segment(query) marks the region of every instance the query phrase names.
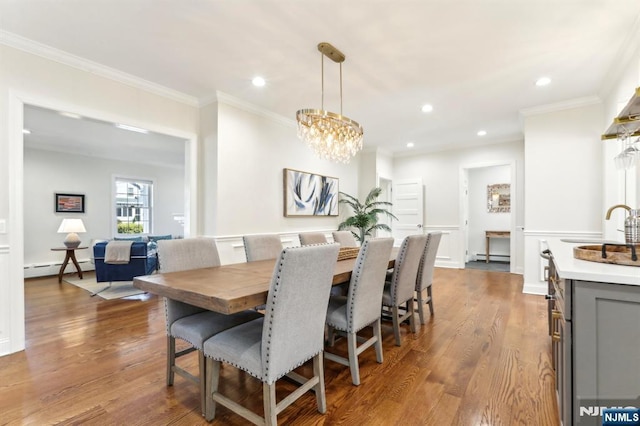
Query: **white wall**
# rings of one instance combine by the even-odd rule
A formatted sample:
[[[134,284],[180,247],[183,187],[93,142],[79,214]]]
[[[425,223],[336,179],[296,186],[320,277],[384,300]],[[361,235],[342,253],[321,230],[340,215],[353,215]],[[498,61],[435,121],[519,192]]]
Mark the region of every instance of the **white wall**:
[[[469,170],[468,174],[469,180],[469,241],[468,250],[473,260],[478,260],[477,254],[482,255],[480,260],[484,260],[485,252],[485,231],[490,230],[507,231],[511,229],[511,212],[489,213],[487,207],[487,185],[511,183],[511,169],[509,165],[498,166],[475,168]],[[500,256],[491,260],[498,260],[509,261],[510,251],[510,240],[505,238],[495,238],[490,241],[491,254]]]
[[[515,214],[516,226],[522,226],[524,222],[523,209],[516,208],[523,205],[524,196],[522,191],[524,154],[522,141],[484,146],[473,148],[432,153],[415,153],[409,156],[396,157],[393,162],[394,180],[402,179],[421,178],[424,184],[424,222],[426,230],[442,230],[443,234],[438,253],[437,266],[463,267],[464,259],[462,255],[463,237],[460,227],[460,176],[462,168],[472,168],[498,164],[514,164],[516,179],[512,182],[512,210]],[[516,255],[512,261],[515,272],[522,272],[521,257],[522,246],[518,241],[518,235],[515,235]]]
[[[24,149],[24,189],[26,196],[24,202],[24,219],[25,223],[24,240],[25,266],[61,261],[62,252],[52,252],[49,248],[60,247],[65,236],[56,232],[61,220],[66,217],[81,218],[88,232],[79,235],[83,246],[89,244],[92,239],[108,239],[114,237],[112,188],[114,176],[136,178],[154,181],[152,235],[183,235],[183,227],[173,219],[173,213],[183,213],[184,185],[184,167],[163,167],[132,162],[117,161],[32,149]],[[64,214],[54,212],[54,196],[55,192],[85,194],[85,214],[70,213]],[[76,253],[78,260],[91,259],[91,250],[81,250]]]
[[[599,137],[603,131],[602,120],[602,104],[590,102],[583,106],[530,114],[525,116],[525,270],[524,281],[525,291],[533,293],[545,293],[547,289],[540,273],[543,261],[540,257],[541,243],[550,238],[570,237],[600,238],[602,234],[603,195],[602,143]]]
[[[289,168],[339,178],[339,191],[356,194],[358,187],[358,159],[353,159],[349,165],[334,163],[316,158],[308,146],[298,139],[293,121],[288,121],[250,110],[250,106],[232,105],[219,100],[218,105],[217,179],[216,220],[213,229],[209,228],[207,233],[214,235],[238,235],[254,233],[274,233],[335,229],[340,221],[340,217],[304,217],[300,218],[284,217],[283,168]],[[345,209],[341,206],[341,214]]]

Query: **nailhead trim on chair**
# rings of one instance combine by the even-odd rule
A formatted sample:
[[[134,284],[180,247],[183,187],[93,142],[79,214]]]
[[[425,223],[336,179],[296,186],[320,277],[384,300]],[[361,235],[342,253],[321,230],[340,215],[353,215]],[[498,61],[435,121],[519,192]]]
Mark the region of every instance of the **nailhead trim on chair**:
[[[393,282],[391,284],[391,288],[393,288],[394,292],[392,295],[392,301],[390,305],[384,305],[387,306],[396,306],[397,302],[397,297],[398,299],[397,292],[398,288],[397,285],[394,285],[394,282],[397,282],[398,274],[394,273],[392,277]],[[398,256],[397,257],[400,263],[404,262],[408,246],[405,239],[402,245]]]

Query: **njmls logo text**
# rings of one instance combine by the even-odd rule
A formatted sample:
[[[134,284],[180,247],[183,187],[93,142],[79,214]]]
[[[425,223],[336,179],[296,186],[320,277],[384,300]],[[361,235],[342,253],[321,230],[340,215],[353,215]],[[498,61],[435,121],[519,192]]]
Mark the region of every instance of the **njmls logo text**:
[[[638,408],[633,406],[621,407],[594,406],[580,406],[580,411],[579,409],[580,416],[598,416],[602,417],[605,410],[638,410]]]

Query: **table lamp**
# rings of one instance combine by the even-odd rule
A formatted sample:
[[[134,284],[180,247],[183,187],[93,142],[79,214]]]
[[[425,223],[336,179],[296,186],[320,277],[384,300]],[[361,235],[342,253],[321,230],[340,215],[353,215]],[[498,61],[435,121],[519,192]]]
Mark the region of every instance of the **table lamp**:
[[[77,219],[65,218],[58,229],[57,233],[68,233],[64,241],[64,245],[68,248],[77,248],[81,242],[77,233],[82,233],[86,232],[82,219]]]

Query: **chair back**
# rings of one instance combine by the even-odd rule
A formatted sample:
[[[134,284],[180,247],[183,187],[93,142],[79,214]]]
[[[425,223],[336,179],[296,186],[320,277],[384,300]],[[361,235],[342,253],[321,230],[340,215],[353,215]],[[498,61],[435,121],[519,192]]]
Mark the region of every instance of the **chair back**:
[[[213,267],[220,266],[220,260],[216,244],[214,238],[206,238],[195,238],[164,240],[158,240],[157,252],[161,273],[167,273],[209,267]],[[178,319],[201,312],[206,311],[204,309],[167,298],[165,298],[165,309],[167,332],[169,333],[171,325]]]
[[[357,247],[358,245],[356,240],[353,234],[349,231],[333,231],[332,234],[335,243],[339,243],[343,247]]]
[[[193,238],[166,240],[159,240],[157,250],[161,273],[166,273],[200,268],[220,266],[220,260],[216,244],[213,238],[203,238]]]
[[[347,308],[347,332],[354,333],[375,321],[381,314],[381,304],[384,287],[386,272],[394,240],[393,238],[380,238],[365,241],[360,249],[351,278],[348,295]]]
[[[244,247],[247,261],[257,261],[278,258],[283,248],[280,236],[275,234],[271,234],[267,235],[247,235],[243,237]]]
[[[339,249],[339,244],[318,245],[288,248],[283,250],[275,266],[267,300],[263,331],[261,356],[265,382],[271,384],[284,375],[322,351],[324,344],[324,331],[329,297]]]
[[[433,280],[434,266],[437,253],[442,234],[442,231],[432,231],[427,234],[427,240],[425,248],[418,271],[415,290],[419,292],[430,286]]]
[[[312,232],[308,233],[303,233],[299,234],[299,237],[301,245],[323,244],[327,242],[326,236],[322,233],[316,232],[318,233]]]
[[[427,235],[410,235],[404,239],[397,255],[391,281],[391,286],[390,290],[392,305],[397,306],[413,298],[419,265],[426,245]]]

